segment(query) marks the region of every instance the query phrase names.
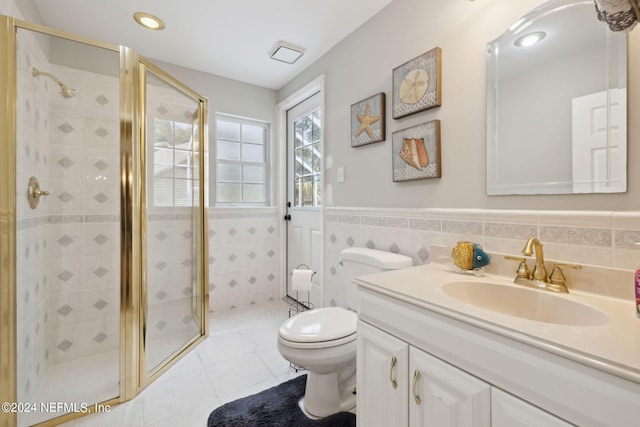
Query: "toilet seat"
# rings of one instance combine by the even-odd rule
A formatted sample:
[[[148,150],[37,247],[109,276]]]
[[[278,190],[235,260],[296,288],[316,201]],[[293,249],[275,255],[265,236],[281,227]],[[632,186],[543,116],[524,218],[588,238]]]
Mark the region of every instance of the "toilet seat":
[[[298,348],[315,348],[330,347],[344,344],[349,342],[355,340],[357,327],[357,316],[354,312],[338,307],[326,307],[303,312],[291,318],[283,323],[279,331],[279,336],[288,346]]]
[[[290,341],[280,336],[280,343],[286,346],[291,348],[304,349],[319,349],[340,346],[351,342],[356,340],[357,335],[354,331],[354,333],[342,338],[334,340],[327,341],[313,342],[302,342]]]

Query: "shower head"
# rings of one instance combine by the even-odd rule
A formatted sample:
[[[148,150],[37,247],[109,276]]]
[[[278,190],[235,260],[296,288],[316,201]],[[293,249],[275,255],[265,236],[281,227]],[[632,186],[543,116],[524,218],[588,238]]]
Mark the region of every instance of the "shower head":
[[[69,87],[63,83],[56,77],[52,74],[44,72],[38,70],[34,67],[32,69],[32,73],[33,77],[38,77],[36,76],[42,75],[46,76],[52,79],[55,83],[59,85],[62,94],[64,98],[72,98],[75,94],[75,90]]]
[[[63,84],[59,84],[63,97],[68,98],[70,98],[74,96],[75,94],[75,89],[70,88],[67,86]]]

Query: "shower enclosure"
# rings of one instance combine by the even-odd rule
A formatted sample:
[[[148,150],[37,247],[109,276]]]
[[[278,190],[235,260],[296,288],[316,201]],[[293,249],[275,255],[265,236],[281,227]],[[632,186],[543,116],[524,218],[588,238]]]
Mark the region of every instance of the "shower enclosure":
[[[0,426],[51,425],[131,399],[206,336],[208,326],[206,190],[206,118],[207,100],[130,49],[97,42],[0,15],[0,99],[7,100],[0,105],[0,402],[7,402],[0,413]]]

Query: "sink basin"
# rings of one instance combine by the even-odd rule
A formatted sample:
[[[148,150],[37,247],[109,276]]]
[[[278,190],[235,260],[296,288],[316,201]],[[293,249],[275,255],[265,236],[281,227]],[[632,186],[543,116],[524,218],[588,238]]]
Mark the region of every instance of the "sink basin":
[[[454,282],[446,284],[442,288],[446,294],[461,301],[474,306],[512,316],[526,319],[555,324],[579,326],[594,326],[606,324],[609,320],[606,314],[590,306],[572,300],[567,297],[554,294],[546,291],[506,285],[490,282],[469,282]]]

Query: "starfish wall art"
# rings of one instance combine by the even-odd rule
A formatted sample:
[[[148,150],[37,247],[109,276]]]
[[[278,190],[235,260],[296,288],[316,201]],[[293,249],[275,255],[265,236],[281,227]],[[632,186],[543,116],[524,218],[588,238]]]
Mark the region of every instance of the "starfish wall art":
[[[356,147],[385,140],[385,93],[379,93],[375,95],[358,102],[351,106],[351,146]]]

